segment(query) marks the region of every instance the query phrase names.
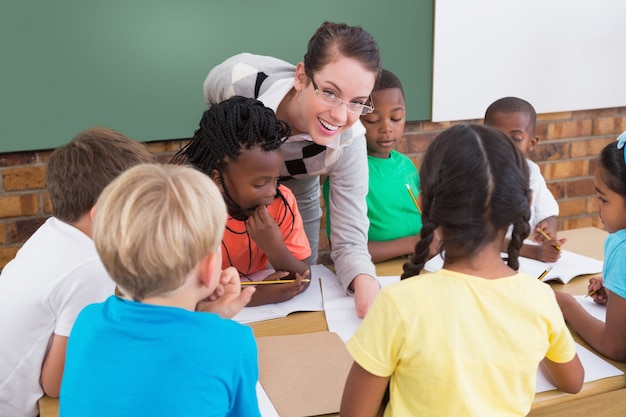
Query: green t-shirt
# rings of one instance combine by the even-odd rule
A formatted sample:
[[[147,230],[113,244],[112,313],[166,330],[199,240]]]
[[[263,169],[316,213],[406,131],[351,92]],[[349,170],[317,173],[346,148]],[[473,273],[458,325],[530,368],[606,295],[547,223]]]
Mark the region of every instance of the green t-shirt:
[[[412,161],[406,156],[394,150],[387,159],[368,156],[369,176],[369,189],[367,197],[368,213],[370,224],[368,235],[368,241],[387,241],[419,234],[422,227],[421,217],[406,187],[408,183],[417,199],[420,184],[418,171]],[[330,230],[329,183],[327,178],[323,188],[324,197],[326,202],[326,223],[328,236],[330,236]]]

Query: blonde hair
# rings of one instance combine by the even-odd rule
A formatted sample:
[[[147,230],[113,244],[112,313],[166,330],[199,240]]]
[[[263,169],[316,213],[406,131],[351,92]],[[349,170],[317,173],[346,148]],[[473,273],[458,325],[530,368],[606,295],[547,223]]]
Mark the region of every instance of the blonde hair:
[[[217,187],[209,177],[191,167],[168,165],[138,165],[126,171],[105,188],[97,202],[93,228],[94,242],[106,269],[124,294],[138,301],[150,296],[165,294],[180,287],[202,258],[219,250],[225,227],[226,209],[223,199]]]

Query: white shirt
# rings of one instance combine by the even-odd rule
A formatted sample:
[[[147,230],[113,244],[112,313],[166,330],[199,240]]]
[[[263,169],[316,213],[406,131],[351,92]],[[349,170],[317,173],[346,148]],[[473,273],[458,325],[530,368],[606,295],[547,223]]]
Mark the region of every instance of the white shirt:
[[[114,292],[115,285],[103,267],[92,240],[78,229],[55,218],[51,217],[33,234],[18,252],[15,258],[5,266],[0,277],[0,397],[0,416],[22,417],[33,417],[38,415],[37,401],[43,394],[40,379],[42,363],[53,334],[69,336],[73,324],[79,312],[88,304],[103,301]]]

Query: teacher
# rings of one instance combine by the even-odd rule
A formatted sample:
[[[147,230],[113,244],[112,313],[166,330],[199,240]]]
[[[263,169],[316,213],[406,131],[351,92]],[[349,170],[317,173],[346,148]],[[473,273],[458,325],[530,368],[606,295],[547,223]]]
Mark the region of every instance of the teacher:
[[[309,264],[317,263],[321,213],[319,175],[325,173],[329,176],[331,213],[331,257],[334,261],[336,274],[346,290],[354,294],[357,313],[361,318],[365,315],[380,288],[375,278],[375,269],[367,249],[368,225],[366,195],[368,191],[368,170],[366,150],[365,129],[359,120],[359,116],[373,111],[373,103],[370,95],[381,68],[379,47],[372,36],[360,27],[340,23],[324,22],[310,39],[304,61],[295,66],[277,58],[244,53],[233,56],[211,70],[203,85],[205,102],[209,107],[234,95],[256,98],[275,111],[278,117],[289,124],[292,134],[281,147],[285,159],[281,174],[281,182],[290,188],[296,197],[312,252]]]

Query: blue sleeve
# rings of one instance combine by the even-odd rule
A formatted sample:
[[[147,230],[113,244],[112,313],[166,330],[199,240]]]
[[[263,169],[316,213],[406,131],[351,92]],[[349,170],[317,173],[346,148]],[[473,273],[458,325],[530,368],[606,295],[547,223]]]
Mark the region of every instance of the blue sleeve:
[[[626,299],[626,230],[622,230],[609,235],[605,243],[604,251],[605,255],[603,271],[604,286],[613,293],[625,299]]]

